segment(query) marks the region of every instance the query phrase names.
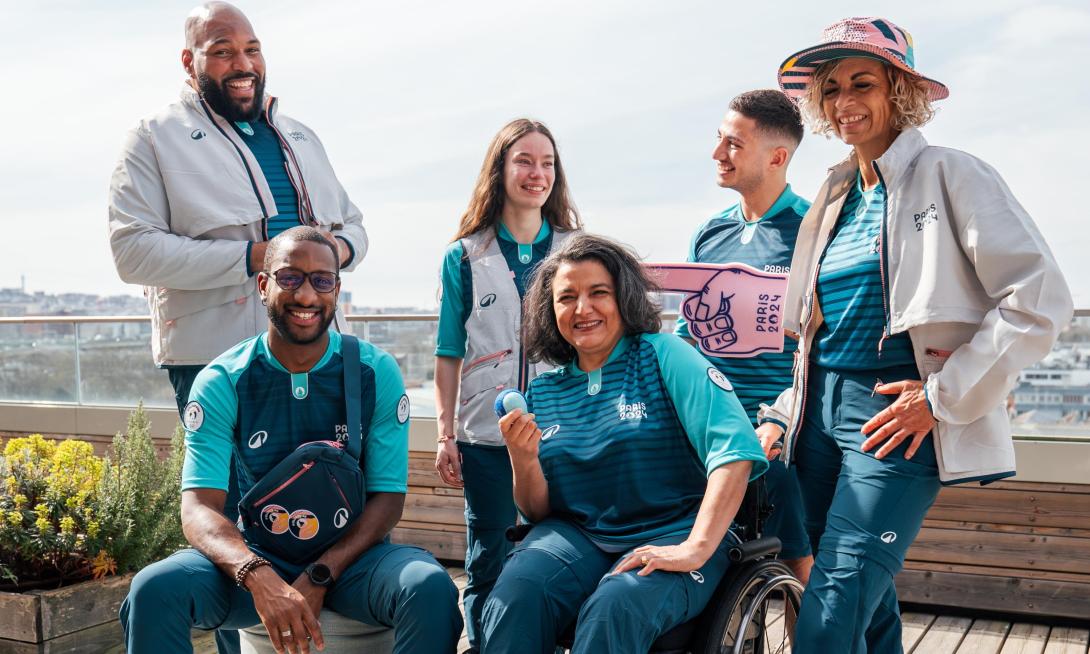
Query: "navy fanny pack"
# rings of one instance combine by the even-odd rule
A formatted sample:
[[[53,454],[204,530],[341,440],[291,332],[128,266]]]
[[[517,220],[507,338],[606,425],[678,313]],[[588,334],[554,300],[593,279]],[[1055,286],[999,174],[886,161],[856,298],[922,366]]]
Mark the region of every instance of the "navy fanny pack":
[[[360,396],[361,390],[359,343],[354,336],[342,335],[342,352],[348,437],[346,445],[336,441],[319,441],[304,443],[276,465],[245,494],[239,503],[239,526],[247,543],[292,564],[304,564],[315,560],[350,529],[362,512],[366,497],[361,462],[362,445]]]

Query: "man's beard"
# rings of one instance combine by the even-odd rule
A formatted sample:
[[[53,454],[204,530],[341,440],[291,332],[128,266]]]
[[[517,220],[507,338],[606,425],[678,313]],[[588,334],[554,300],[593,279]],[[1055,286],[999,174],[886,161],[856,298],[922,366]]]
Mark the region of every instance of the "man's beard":
[[[297,337],[292,331],[292,327],[288,322],[286,317],[287,309],[282,309],[269,305],[267,309],[267,314],[273,326],[284,340],[295,345],[307,345],[315,342],[325,335],[334,318],[334,312],[333,308],[321,309],[321,318],[313,336],[306,338]]]
[[[197,79],[200,92],[203,97],[217,114],[232,122],[253,122],[260,116],[264,94],[264,78],[251,73],[234,75],[224,78],[218,85],[205,73],[200,73]],[[249,109],[244,111],[240,105],[229,98],[226,85],[231,80],[250,78],[254,79],[254,98]]]

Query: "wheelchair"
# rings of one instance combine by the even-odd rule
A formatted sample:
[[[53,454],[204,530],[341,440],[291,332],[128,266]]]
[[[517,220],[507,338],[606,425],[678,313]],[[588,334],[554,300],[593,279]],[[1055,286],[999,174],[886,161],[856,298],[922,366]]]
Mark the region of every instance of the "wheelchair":
[[[762,537],[763,522],[775,508],[768,502],[764,477],[750,483],[731,530],[740,542],[728,550],[731,564],[705,609],[701,615],[666,632],[653,643],[648,654],[776,654],[790,651],[804,586],[793,576],[787,565],[776,559],[782,545],[777,537]],[[520,524],[507,529],[506,538],[512,542],[522,541],[533,525]],[[574,639],[574,623],[558,639],[559,648],[570,649]]]

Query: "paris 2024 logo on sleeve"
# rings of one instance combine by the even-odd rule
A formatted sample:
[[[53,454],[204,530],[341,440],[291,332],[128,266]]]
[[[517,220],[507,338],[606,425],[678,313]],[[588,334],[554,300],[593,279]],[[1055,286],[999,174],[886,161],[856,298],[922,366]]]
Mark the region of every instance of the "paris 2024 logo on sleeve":
[[[716,357],[751,357],[764,352],[783,352],[782,316],[788,278],[788,274],[764,272],[742,263],[717,264],[686,263],[682,264],[648,264],[649,268],[664,291],[682,293],[688,295],[681,308],[681,315],[687,322],[689,333],[703,353]]]

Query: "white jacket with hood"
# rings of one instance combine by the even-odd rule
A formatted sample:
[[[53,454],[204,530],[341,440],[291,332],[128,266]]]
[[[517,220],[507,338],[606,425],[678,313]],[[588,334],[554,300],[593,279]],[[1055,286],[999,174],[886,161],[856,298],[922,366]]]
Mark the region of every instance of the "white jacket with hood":
[[[908,331],[937,425],[933,433],[940,477],[944,484],[994,480],[1015,474],[1015,460],[1006,400],[1021,370],[1044,357],[1073,314],[1071,294],[1056,262],[1036,226],[994,169],[971,155],[947,148],[929,146],[918,129],[907,129],[873,165],[886,189],[886,200],[880,256],[885,292],[886,336]],[[833,167],[799,230],[784,311],[784,327],[800,335],[793,387],[760,412],[759,420],[778,422],[787,428],[786,456],[790,459],[802,419],[810,346],[823,317],[814,293],[820,260],[859,169],[855,156]],[[877,339],[864,347],[880,347]]]
[[[109,203],[109,235],[116,267],[124,282],[143,285],[151,308],[153,354],[156,365],[203,365],[239,342],[264,330],[268,322],[256,288],[256,277],[248,269],[249,243],[267,240],[267,220],[278,214],[273,195],[255,157],[226,120],[214,112],[189,85],[184,86],[179,101],[141,122],[126,135],[122,155],[111,179]],[[276,112],[276,98],[264,97],[265,115],[280,139],[289,175],[298,196],[300,223],[332,231],[350,245],[354,255],[342,270],[352,270],[366,253],[367,239],[360,213],[338,181],[320,141],[307,126]]]

